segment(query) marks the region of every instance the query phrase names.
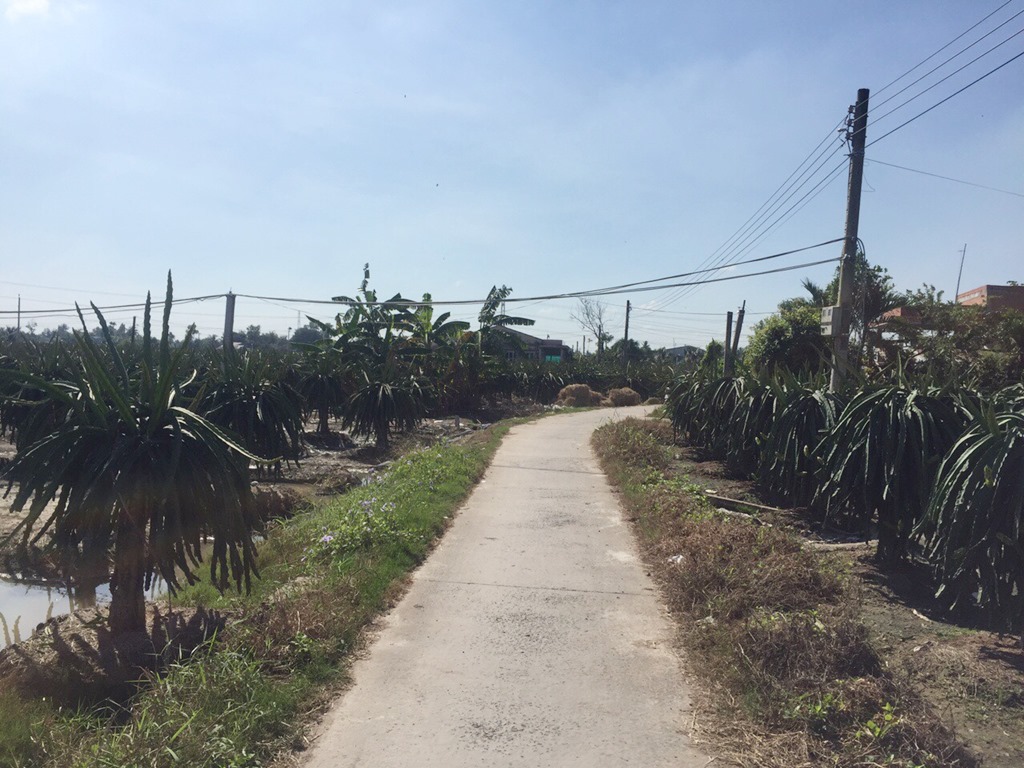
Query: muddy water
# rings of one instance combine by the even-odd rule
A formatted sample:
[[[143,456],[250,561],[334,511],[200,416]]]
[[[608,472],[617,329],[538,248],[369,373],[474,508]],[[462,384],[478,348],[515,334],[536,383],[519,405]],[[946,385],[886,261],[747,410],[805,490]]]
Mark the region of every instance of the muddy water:
[[[36,627],[50,616],[55,616],[93,607],[98,603],[110,602],[109,587],[105,584],[98,587],[94,593],[75,594],[63,586],[17,582],[0,579],[0,649],[30,637]]]

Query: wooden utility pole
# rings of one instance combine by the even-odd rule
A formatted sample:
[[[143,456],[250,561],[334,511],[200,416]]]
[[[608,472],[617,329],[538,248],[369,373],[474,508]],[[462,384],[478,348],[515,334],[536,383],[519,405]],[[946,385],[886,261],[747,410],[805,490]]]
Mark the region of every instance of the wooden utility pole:
[[[727,312],[723,363],[723,376],[728,377],[732,376],[732,362],[730,354],[730,350],[732,334],[733,318],[732,310]]]
[[[225,354],[230,354],[234,350],[233,341],[233,329],[235,305],[236,297],[230,290],[226,296],[225,324],[223,338],[223,347]]]
[[[745,312],[745,299],[742,305],[738,312],[734,333],[732,345],[732,357],[734,364],[738,356],[738,345],[740,338]]]
[[[838,294],[839,328],[833,337],[833,363],[830,382],[830,391],[835,392],[840,389],[849,371],[849,334],[851,322],[855,256],[857,251],[858,233],[869,96],[869,89],[863,88],[858,91],[857,100],[853,108],[853,121],[847,135],[851,146],[848,185],[848,198],[845,236],[839,276]]]
[[[626,308],[625,325],[624,336],[622,350],[622,361],[624,366],[628,365],[629,356],[628,354],[629,332],[629,320],[631,308],[631,304],[629,300],[627,300]]]

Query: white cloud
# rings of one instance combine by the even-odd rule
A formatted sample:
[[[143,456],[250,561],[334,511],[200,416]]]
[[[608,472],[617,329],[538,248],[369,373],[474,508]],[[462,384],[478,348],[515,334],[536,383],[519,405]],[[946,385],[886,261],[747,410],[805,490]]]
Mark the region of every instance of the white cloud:
[[[14,21],[24,17],[35,16],[45,16],[49,15],[50,9],[50,0],[6,0],[6,4],[5,15],[7,19]]]
[[[61,0],[3,0],[5,8],[4,13],[5,17],[11,22],[30,17],[49,18],[55,17],[62,21],[70,21],[80,13],[91,8],[87,3],[76,0],[65,1]]]

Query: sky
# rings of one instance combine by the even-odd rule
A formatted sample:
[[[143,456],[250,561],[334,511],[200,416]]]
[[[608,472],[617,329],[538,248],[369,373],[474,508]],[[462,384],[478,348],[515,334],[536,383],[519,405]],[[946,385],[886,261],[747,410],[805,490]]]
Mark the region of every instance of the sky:
[[[176,298],[214,297],[174,306],[176,328],[195,323],[203,336],[222,333],[226,292],[238,293],[235,326],[287,333],[311,316],[328,321],[339,308],[323,301],[357,292],[366,262],[379,297],[481,300],[493,285],[509,285],[514,299],[577,292],[684,273],[722,262],[713,284],[600,297],[610,333],[622,337],[627,299],[631,303],[630,336],[655,347],[705,344],[724,333],[725,313],[747,303],[744,336],[783,299],[802,294],[801,279],[828,283],[834,262],[758,277],[745,274],[839,257],[839,243],[745,267],[734,263],[843,237],[847,175],[841,127],[859,88],[872,89],[860,232],[869,261],[884,266],[902,290],[933,284],[952,298],[966,244],[961,289],[1024,279],[1024,58],[1008,61],[1024,51],[1024,0],[718,1],[609,0],[373,2],[109,2],[102,0],[0,0],[0,325],[15,325],[17,301],[37,330],[77,321],[65,311],[76,302],[113,306],[162,297],[170,269]],[[536,319],[533,333],[581,346],[587,333],[572,319],[576,298],[510,304],[508,312]],[[1005,66],[903,127],[899,126],[1008,60]],[[129,323],[139,310],[107,309],[108,320]],[[452,306],[456,318],[475,319],[478,306]],[[983,36],[983,40],[931,74],[927,72]],[[928,58],[991,13],[991,17],[934,57]]]

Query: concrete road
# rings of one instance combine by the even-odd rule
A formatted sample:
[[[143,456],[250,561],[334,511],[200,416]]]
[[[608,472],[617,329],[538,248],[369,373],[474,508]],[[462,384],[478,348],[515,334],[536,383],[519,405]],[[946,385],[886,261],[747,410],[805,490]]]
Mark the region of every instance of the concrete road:
[[[643,570],[632,537],[588,443],[593,429],[608,420],[645,413],[642,407],[558,415],[512,429],[487,473],[436,550],[416,574],[409,592],[389,616],[366,656],[354,664],[354,683],[328,714],[306,764],[310,768],[347,767],[394,768],[493,766],[672,767],[704,766],[710,761],[689,744],[685,731],[690,720],[687,692],[671,642],[672,629],[654,586]]]

